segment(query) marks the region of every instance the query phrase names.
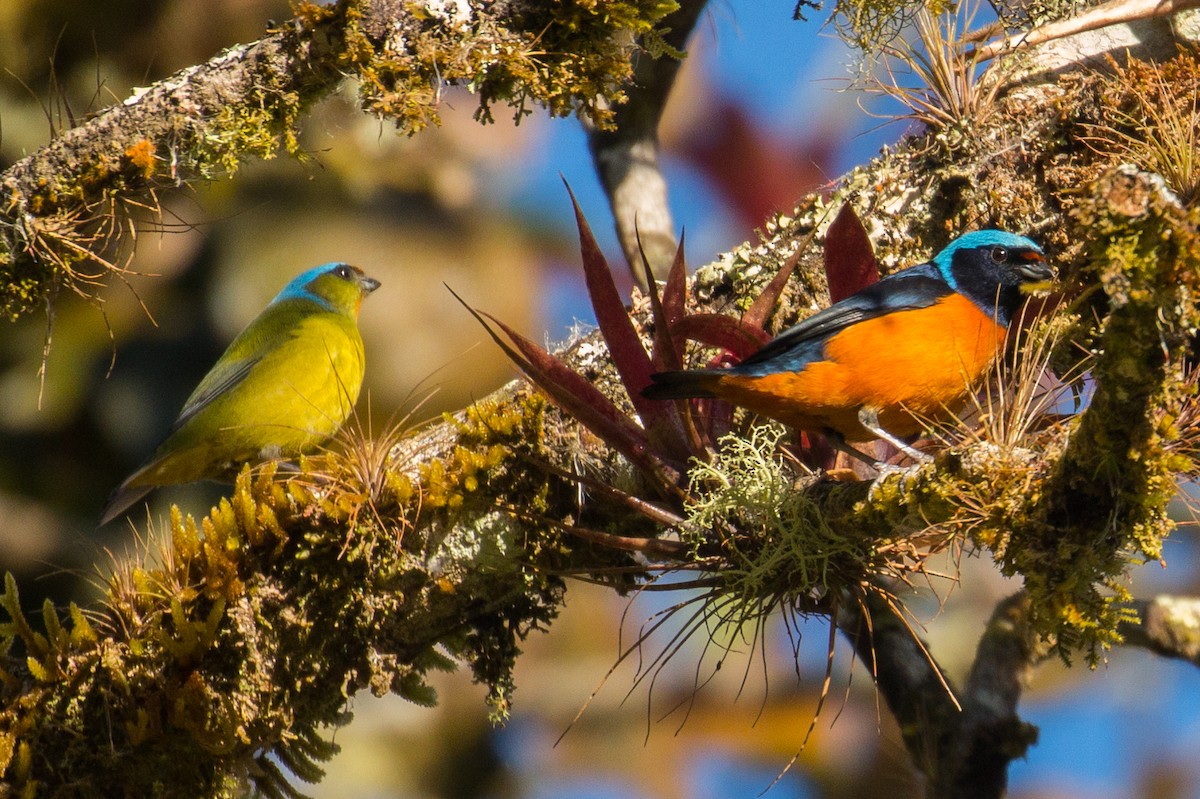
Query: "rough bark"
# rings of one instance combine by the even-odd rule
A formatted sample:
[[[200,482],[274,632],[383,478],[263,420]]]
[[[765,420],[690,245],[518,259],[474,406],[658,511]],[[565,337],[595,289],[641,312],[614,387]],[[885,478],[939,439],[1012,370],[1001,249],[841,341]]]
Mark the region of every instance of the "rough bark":
[[[677,243],[667,193],[667,186],[659,161],[658,126],[681,61],[672,55],[665,57],[638,57],[627,101],[615,108],[614,126],[605,129],[588,123],[589,144],[596,170],[610,200],[619,240],[635,282],[644,285],[645,276],[640,264],[643,251],[654,275],[663,279],[673,261]],[[684,0],[679,9],[664,19],[664,44],[669,48],[683,52],[689,36],[706,4],[704,0]]]
[[[784,603],[814,611],[810,598],[827,588],[791,559],[813,540],[854,545],[832,560],[848,597],[835,620],[873,668],[932,796],[1001,795],[1007,766],[1035,737],[1015,713],[1022,678],[1046,651],[1094,658],[1122,640],[1195,659],[1185,620],[1163,625],[1162,604],[1140,606],[1144,623],[1133,626],[1121,591],[1132,560],[1157,558],[1177,474],[1195,474],[1198,433],[1194,395],[1186,391],[1183,356],[1196,325],[1197,213],[1146,169],[1121,164],[1139,155],[1102,127],[1154,85],[1143,69],[1116,81],[1087,72],[1009,91],[987,117],[963,129],[930,131],[847,175],[831,198],[803,197],[794,213],[764,225],[770,238],[727,254],[692,280],[690,310],[719,311],[753,296],[810,233],[821,244],[829,208],[851,203],[866,222],[885,270],[920,260],[962,230],[990,226],[1030,232],[1046,245],[1078,299],[1064,316],[1065,344],[1051,348],[1054,364],[1075,365],[1088,347],[1096,399],[1076,418],[952,432],[933,463],[846,485],[788,470],[768,448],[755,461],[792,514],[785,524],[731,512],[717,524],[699,525],[683,498],[705,499],[694,485],[652,493],[658,482],[521,382],[507,387],[439,425],[365,441],[305,464],[301,475],[278,480],[271,469],[242,475],[231,499],[199,525],[179,517],[164,566],[118,570],[106,607],[87,613],[44,608],[40,625],[26,619],[11,581],[3,599],[15,648],[4,659],[0,757],[6,788],[78,795],[235,795],[250,781],[278,793],[286,783],[275,758],[303,779],[317,778],[330,749],[319,729],[343,720],[346,697],[363,688],[434,702],[423,675],[458,658],[491,686],[495,714],[504,716],[522,637],[550,623],[561,601],[563,573],[587,573],[623,589],[647,578],[647,553],[658,565],[695,571],[715,602],[741,603],[743,618]],[[171,79],[91,121],[3,175],[7,219],[4,275],[10,315],[39,302],[74,257],[29,233],[53,219],[71,225],[104,202],[145,200],[160,182],[190,178],[256,150],[251,142],[223,140],[207,159],[172,158],[183,139],[206,140],[211,108],[263,108],[264,95],[220,96],[249,64],[264,72],[243,86],[275,85],[264,113],[283,130],[306,101],[332,86],[351,41],[383,48],[391,73],[357,51],[350,63],[375,65],[366,104],[411,126],[428,119],[429,105],[406,105],[420,81],[399,85],[403,57],[379,20],[406,20],[406,9],[345,4]],[[1024,577],[1026,589],[996,610],[956,706],[934,661],[875,585],[920,569],[922,553],[958,542],[989,549],[1001,569]],[[598,334],[577,340],[556,355],[630,415],[632,407]],[[819,249],[805,250],[773,324],[779,328],[824,299]],[[1194,53],[1173,61],[1173,87],[1200,75]],[[170,109],[168,123],[142,130],[132,121],[152,106]],[[651,339],[647,302],[635,302],[636,329]],[[588,79],[570,96],[595,102],[598,80]],[[521,20],[520,3],[489,5]],[[74,188],[46,192],[51,178]],[[618,425],[639,430],[632,414]]]
[[[130,206],[157,208],[156,190],[229,175],[247,158],[270,158],[283,151],[300,157],[295,134],[307,105],[332,91],[347,75],[358,79],[363,108],[395,123],[399,130],[412,136],[436,120],[443,87],[454,84],[471,85],[480,99],[479,118],[489,120],[493,103],[512,104],[520,117],[535,103],[558,115],[578,112],[605,127],[631,70],[630,57],[639,35],[646,34],[675,5],[667,0],[639,0],[602,4],[521,2],[430,4],[420,7],[391,0],[342,0],[334,6],[299,4],[296,18],[259,42],[233,47],[201,65],[184,70],[103,111],[0,174],[0,309],[11,319],[35,309],[62,287],[88,294],[105,275],[118,270],[117,247],[127,232]]]

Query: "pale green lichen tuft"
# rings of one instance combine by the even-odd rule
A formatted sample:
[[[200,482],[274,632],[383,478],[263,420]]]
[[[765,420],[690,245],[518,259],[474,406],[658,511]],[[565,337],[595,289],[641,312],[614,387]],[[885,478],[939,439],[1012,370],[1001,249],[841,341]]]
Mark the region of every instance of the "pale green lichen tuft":
[[[889,557],[888,539],[863,533],[863,529],[836,523],[810,495],[797,487],[797,474],[783,460],[778,448],[785,431],[779,426],[754,426],[744,436],[729,434],[719,441],[720,448],[710,462],[695,462],[690,473],[693,503],[689,507],[682,540],[692,545],[698,559],[712,562],[721,588],[713,592],[748,609],[746,616],[754,617],[762,607],[802,605],[805,597],[827,594],[860,594],[871,589],[875,579],[908,570],[903,560]]]

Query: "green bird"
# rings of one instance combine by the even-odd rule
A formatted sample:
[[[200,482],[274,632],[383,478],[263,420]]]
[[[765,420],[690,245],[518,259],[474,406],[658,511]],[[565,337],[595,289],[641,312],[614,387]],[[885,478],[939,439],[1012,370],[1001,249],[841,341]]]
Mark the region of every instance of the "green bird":
[[[363,298],[381,285],[357,268],[343,263],[331,263],[311,269],[295,277],[247,327],[239,334],[187,400],[168,435],[149,460],[115,490],[102,514],[101,525],[115,519],[156,487],[231,476],[242,464],[300,454],[332,436],[347,418],[358,397],[364,373],[364,348],[356,322]]]

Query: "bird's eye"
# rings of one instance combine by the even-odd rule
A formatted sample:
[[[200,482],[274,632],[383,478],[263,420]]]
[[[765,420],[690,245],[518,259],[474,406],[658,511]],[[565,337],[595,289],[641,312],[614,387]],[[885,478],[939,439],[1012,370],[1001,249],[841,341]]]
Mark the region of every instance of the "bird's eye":
[[[336,267],[333,271],[334,275],[342,279],[348,280],[353,277],[351,269],[348,265],[343,264]]]
[[[1009,252],[1006,247],[996,246],[991,249],[990,256],[993,261],[997,263],[1003,263],[1007,261],[1009,257]]]

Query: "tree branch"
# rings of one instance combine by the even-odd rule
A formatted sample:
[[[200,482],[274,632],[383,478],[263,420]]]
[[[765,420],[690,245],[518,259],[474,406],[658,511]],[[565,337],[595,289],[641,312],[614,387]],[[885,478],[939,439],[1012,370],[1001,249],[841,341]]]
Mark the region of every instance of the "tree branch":
[[[865,603],[840,607],[836,623],[854,645],[860,659],[873,669],[877,686],[897,721],[912,758],[927,780],[925,795],[931,799],[999,799],[1006,792],[1008,763],[1022,757],[1038,736],[1035,728],[1019,719],[1016,709],[1023,685],[1037,658],[1025,623],[1029,598],[1021,591],[998,605],[981,639],[964,693],[956,694],[914,630],[897,616],[896,609],[875,595]]]
[[[1126,621],[1121,623],[1119,631],[1127,645],[1141,647],[1164,657],[1186,660],[1200,667],[1200,598],[1194,597],[1162,595],[1148,600],[1139,600],[1129,603],[1129,607],[1137,613],[1137,621]]]
[[[233,47],[204,64],[187,69],[106,110],[11,167],[0,178],[0,312],[13,319],[38,307],[62,285],[89,296],[95,284],[118,268],[111,255],[130,228],[130,207],[157,209],[157,190],[233,173],[244,158],[270,158],[281,152],[301,156],[296,133],[307,106],[336,87],[347,74],[358,79],[363,108],[394,122],[399,130],[412,135],[436,120],[443,87],[470,84],[480,99],[479,118],[489,120],[493,103],[512,104],[518,120],[533,102],[560,116],[577,112],[607,126],[630,72],[634,38],[649,31],[670,7],[655,0],[631,0],[603,5],[509,0],[469,4],[464,0],[438,11],[393,0],[341,0],[334,6],[299,5],[300,16],[259,42]]]
[[[986,44],[976,50],[975,55],[980,61],[991,59],[1014,47],[1032,47],[1068,37],[1099,30],[1108,27],[1158,17],[1170,16],[1179,12],[1200,7],[1198,0],[1111,0],[1075,16],[1052,21],[1019,35],[1014,42],[1007,38]],[[1074,60],[1077,64],[1080,59],[1077,55]]]
[[[665,179],[662,175],[659,160],[658,125],[682,61],[667,53],[654,58],[644,54],[637,59],[627,101],[615,109],[614,125],[606,129],[584,120],[594,165],[608,196],[620,242],[635,283],[644,284],[639,243],[656,277],[665,276],[673,260],[677,244]],[[707,0],[683,0],[677,10],[664,19],[663,45],[681,52]]]

